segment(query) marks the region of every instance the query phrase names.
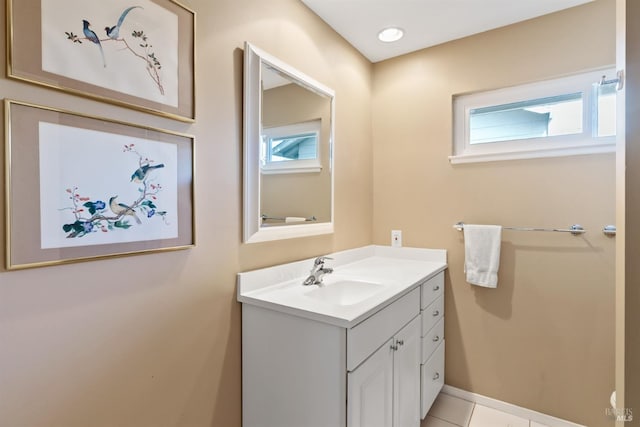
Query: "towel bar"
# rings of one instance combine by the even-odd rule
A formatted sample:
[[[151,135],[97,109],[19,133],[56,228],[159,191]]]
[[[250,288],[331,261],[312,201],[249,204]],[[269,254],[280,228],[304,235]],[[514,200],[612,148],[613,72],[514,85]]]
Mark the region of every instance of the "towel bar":
[[[566,232],[570,233],[575,236],[587,233],[582,226],[578,224],[573,224],[570,228],[566,229],[550,228],[526,227],[501,227],[506,230],[523,231],[532,231],[555,232]],[[464,231],[464,222],[457,222],[453,227],[459,231]]]
[[[286,217],[271,217],[265,214],[263,214],[262,213],[261,218],[263,221],[268,220],[282,221],[286,221]],[[307,222],[312,222],[317,220],[315,216],[312,216],[310,217],[305,218],[306,223]]]

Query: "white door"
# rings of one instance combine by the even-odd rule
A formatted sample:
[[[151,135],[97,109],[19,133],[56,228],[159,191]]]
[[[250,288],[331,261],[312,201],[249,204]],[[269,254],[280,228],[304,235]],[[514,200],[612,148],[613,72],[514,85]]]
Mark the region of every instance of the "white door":
[[[347,418],[349,427],[391,427],[393,420],[393,378],[394,351],[392,347],[394,340],[389,340],[368,359],[352,372],[348,373]]]
[[[394,411],[394,427],[420,427],[420,356],[421,352],[420,337],[421,324],[419,315],[400,331],[395,337],[394,345],[398,348],[394,353],[394,400],[395,404]]]

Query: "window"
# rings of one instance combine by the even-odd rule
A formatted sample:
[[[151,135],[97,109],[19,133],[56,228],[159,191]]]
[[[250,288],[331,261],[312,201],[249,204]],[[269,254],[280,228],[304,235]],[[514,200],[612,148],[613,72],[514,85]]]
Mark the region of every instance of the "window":
[[[596,108],[594,120],[594,128],[596,131],[596,135],[600,137],[612,136],[616,136],[616,83],[610,83],[602,85],[597,85],[595,88],[596,102],[595,106]]]
[[[261,160],[262,172],[267,174],[272,173],[287,173],[318,172],[322,169],[319,154],[321,119],[312,121],[283,126],[264,128],[262,135]]]
[[[451,163],[460,163],[582,154],[613,151],[615,147],[615,126],[616,82],[600,83],[604,75],[613,76],[613,70],[584,73],[557,79],[485,92],[455,96],[453,102],[454,123],[453,154],[450,158]]]

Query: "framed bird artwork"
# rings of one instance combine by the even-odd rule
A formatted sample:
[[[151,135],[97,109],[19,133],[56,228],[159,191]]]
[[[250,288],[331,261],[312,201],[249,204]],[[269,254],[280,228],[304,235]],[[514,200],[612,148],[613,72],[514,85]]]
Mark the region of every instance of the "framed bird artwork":
[[[132,254],[188,248],[194,245],[193,160],[194,138],[189,135],[117,121],[5,99],[6,187],[6,210],[7,228],[6,269],[11,270]]]
[[[195,122],[195,12],[173,0],[112,0],[100,2],[81,0],[7,0],[9,35],[7,66],[8,77],[37,84],[187,122]]]

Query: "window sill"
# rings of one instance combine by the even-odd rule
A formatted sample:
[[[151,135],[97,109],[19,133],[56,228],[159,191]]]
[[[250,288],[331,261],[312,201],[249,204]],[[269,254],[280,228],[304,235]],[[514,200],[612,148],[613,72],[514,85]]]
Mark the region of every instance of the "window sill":
[[[298,167],[276,168],[261,168],[261,173],[265,175],[278,174],[282,174],[305,173],[318,173],[322,171],[322,166],[310,167]]]
[[[543,149],[514,151],[490,153],[462,154],[449,156],[449,160],[451,164],[458,164],[488,162],[510,160],[517,160],[539,158],[558,157],[580,155],[606,153],[615,152],[616,146],[615,141],[615,137],[612,137],[611,141],[604,143],[587,146],[575,147],[567,147]]]

